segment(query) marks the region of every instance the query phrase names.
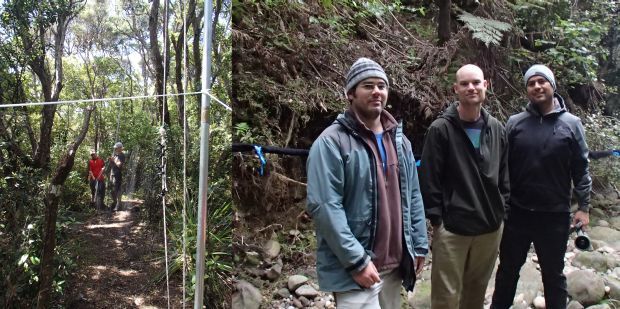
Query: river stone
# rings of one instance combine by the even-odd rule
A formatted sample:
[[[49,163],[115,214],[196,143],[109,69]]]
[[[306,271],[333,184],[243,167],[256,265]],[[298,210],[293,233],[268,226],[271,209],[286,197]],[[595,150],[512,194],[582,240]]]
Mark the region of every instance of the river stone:
[[[610,227],[610,225],[608,221],[604,220],[603,221],[602,219],[597,221],[596,225],[602,227]]]
[[[601,305],[596,305],[587,307],[587,309],[611,309],[611,307],[607,304],[599,304]]]
[[[294,291],[299,287],[308,282],[308,278],[304,276],[300,275],[293,275],[288,278],[288,285],[287,283],[288,288],[290,291]]]
[[[277,240],[272,239],[268,241],[267,241],[263,247],[263,250],[267,258],[272,259],[273,259],[277,258],[279,254],[281,249],[281,245],[280,244]]]
[[[590,217],[603,218],[607,217],[606,216],[605,212],[602,209],[598,208],[590,208],[589,213],[590,213]]]
[[[584,306],[579,303],[578,301],[572,300],[571,300],[568,304],[566,309],[584,309]]]
[[[577,270],[567,275],[567,286],[568,294],[575,300],[586,306],[597,304],[603,298],[605,294],[604,290],[605,286],[603,279],[597,274],[588,270]]]
[[[518,283],[515,295],[523,294],[523,300],[527,306],[531,305],[534,299],[538,294],[538,292],[543,290],[541,275],[537,268],[538,264],[536,264],[528,260],[524,264],[520,272],[520,279]]]
[[[274,281],[279,278],[282,272],[282,265],[280,264],[274,264],[273,266],[265,271],[265,277],[270,280],[273,281]]]
[[[299,296],[304,296],[308,298],[313,299],[317,296],[319,295],[319,293],[316,289],[306,283],[295,290],[295,294]]]
[[[301,296],[298,298],[300,302],[301,302],[304,307],[309,307],[311,303],[311,301],[307,298],[303,296]]]
[[[297,308],[302,308],[304,307],[302,303],[299,299],[295,298],[293,300],[293,305]]]
[[[614,228],[616,230],[620,230],[620,217],[616,216],[617,217],[609,218],[609,221],[610,227]]]
[[[608,276],[605,280],[606,283],[609,288],[609,298],[611,299],[620,300],[620,279],[618,279]]]
[[[276,292],[275,296],[284,299],[288,299],[291,295],[290,291],[286,288],[281,288]]]
[[[534,308],[539,309],[543,309],[546,307],[545,304],[545,298],[541,296],[537,296],[533,301]]]
[[[262,300],[262,296],[260,291],[255,287],[251,284],[246,281],[241,280],[235,285],[236,289],[232,296],[232,309],[258,309],[260,306]]]
[[[595,226],[597,227],[593,227],[589,232],[588,230],[588,235],[593,239],[600,240],[604,241],[609,244],[616,242],[620,237],[620,231],[611,228],[605,227]]]
[[[609,269],[613,269],[614,267],[618,266],[619,262],[613,256],[596,251],[591,252],[581,252],[577,254],[573,261],[573,264],[579,266],[586,268],[591,268],[604,273]]]

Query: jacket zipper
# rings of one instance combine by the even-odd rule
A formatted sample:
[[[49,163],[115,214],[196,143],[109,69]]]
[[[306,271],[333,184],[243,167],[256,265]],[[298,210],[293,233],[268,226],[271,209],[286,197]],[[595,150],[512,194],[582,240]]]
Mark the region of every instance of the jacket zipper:
[[[377,181],[376,160],[372,151],[369,146],[357,132],[351,129],[353,136],[360,141],[365,148],[368,155],[371,160],[372,164],[375,168],[371,169],[372,178],[373,186],[372,191],[373,199],[372,208],[371,229],[370,250],[373,251],[374,249],[374,244],[376,236],[376,227],[378,214],[377,203]]]

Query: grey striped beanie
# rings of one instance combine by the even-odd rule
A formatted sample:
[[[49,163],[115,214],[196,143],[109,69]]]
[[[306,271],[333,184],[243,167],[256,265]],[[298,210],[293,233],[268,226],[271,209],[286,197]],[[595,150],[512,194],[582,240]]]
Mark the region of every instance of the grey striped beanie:
[[[533,76],[537,76],[535,75],[541,76],[551,83],[552,86],[554,91],[558,89],[557,88],[555,78],[553,73],[547,66],[540,64],[535,64],[528,69],[524,75],[524,80],[526,87],[528,80]]]
[[[388,79],[383,69],[380,65],[371,59],[362,57],[362,58],[357,59],[350,69],[347,75],[346,80],[345,93],[347,93],[352,89],[360,82],[368,78],[373,77],[383,79],[388,87],[389,85]]]

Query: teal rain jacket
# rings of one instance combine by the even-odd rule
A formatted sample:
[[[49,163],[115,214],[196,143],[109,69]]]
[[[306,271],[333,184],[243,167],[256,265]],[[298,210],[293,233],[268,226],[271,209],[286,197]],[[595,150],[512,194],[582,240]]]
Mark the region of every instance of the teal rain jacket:
[[[363,269],[371,260],[377,220],[377,198],[375,159],[372,151],[359,134],[354,116],[348,112],[338,116],[334,123],[324,130],[311,147],[307,163],[308,184],[307,189],[307,209],[315,221],[317,241],[317,270],[319,285],[322,291],[339,292],[362,289],[353,279],[351,274]],[[424,209],[414,158],[410,142],[402,133],[402,123],[393,129],[386,132],[392,135],[398,157],[403,227],[403,260],[401,264],[401,272],[404,278],[403,285],[408,290],[412,290],[415,280],[415,272],[413,268],[413,256],[425,256],[428,252],[428,243]]]

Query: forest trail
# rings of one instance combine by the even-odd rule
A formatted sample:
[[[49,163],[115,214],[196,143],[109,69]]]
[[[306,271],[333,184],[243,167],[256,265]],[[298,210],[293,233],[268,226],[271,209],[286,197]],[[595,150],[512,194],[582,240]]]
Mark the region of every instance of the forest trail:
[[[124,209],[116,212],[101,211],[86,219],[71,230],[69,237],[77,240],[76,269],[69,281],[65,297],[67,308],[167,308],[165,272],[165,265],[162,252],[164,250],[162,241],[163,235],[154,235],[140,219],[140,202],[123,201]],[[181,308],[182,289],[180,280],[171,278],[170,285],[171,308]],[[154,278],[163,278],[157,282]]]

